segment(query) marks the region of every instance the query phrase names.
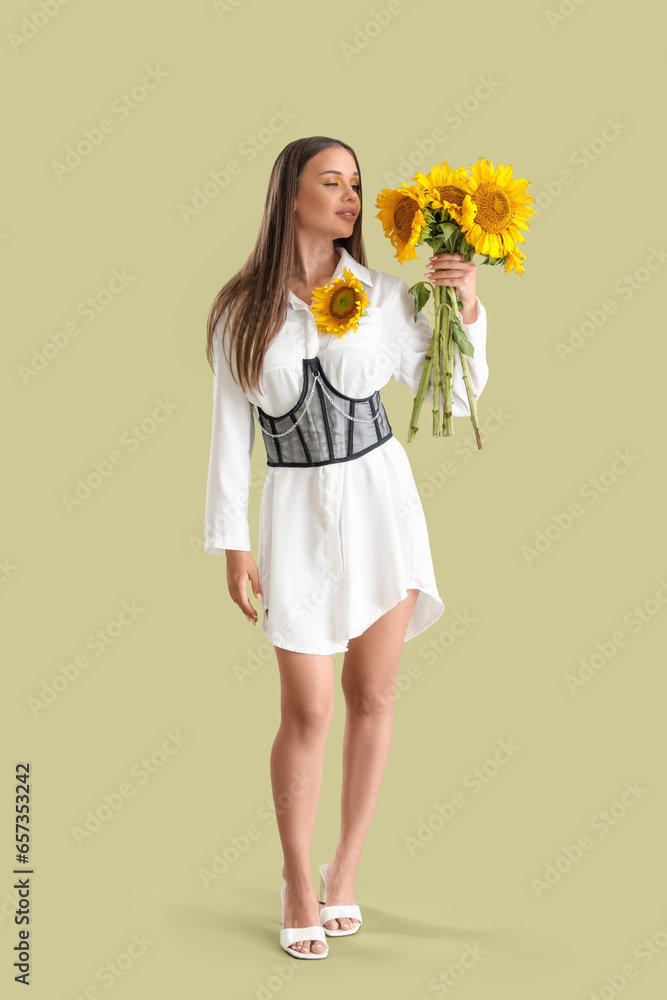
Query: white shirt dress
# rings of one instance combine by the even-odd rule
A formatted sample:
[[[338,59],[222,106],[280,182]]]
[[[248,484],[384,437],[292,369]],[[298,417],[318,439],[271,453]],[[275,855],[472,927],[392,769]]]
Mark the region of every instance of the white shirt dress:
[[[347,643],[406,597],[408,588],[420,590],[405,634],[405,641],[423,632],[441,616],[445,607],[437,588],[425,516],[407,454],[393,426],[394,435],[363,455],[319,466],[267,466],[259,511],[258,569],[262,593],[262,627],[272,645],[299,652],[326,655],[347,651]],[[266,449],[252,404],[271,416],[282,416],[299,402],[304,382],[303,358],[318,358],[326,377],[338,391],[354,398],[366,398],[393,379],[405,383],[415,396],[433,331],[422,311],[414,322],[414,301],[404,278],[364,267],[339,245],[340,260],[332,278],[342,277],[346,267],[361,281],[370,303],[357,328],[342,335],[319,333],[309,306],[290,290],[286,321],[266,352],[260,392],[244,393],[233,379],[220,344],[222,318],[216,325],[212,429],[205,512],[205,554],[222,554],[227,549],[251,550],[247,513],[251,482],[251,456],[256,435],[266,459]],[[486,356],[486,311],[478,298],[476,322],[463,325],[476,353],[468,362],[473,391],[479,397],[489,377]],[[458,353],[455,347],[452,415],[470,415]],[[431,436],[432,393],[429,389],[419,418],[420,436]]]

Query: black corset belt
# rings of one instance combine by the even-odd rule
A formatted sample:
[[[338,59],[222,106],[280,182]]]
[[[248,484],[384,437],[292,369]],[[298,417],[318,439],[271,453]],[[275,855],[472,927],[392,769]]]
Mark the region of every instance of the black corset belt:
[[[339,392],[327,378],[321,366],[318,356],[303,359],[303,387],[299,400],[291,410],[279,417],[271,416],[252,404],[257,413],[266,449],[268,466],[317,466],[351,460],[376,448],[392,437],[392,430],[378,389],[370,397],[354,398]]]

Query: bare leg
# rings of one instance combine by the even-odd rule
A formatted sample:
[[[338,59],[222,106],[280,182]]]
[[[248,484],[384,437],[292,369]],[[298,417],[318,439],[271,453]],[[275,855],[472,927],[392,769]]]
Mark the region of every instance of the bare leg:
[[[328,870],[327,889],[327,904],[334,905],[354,902],[354,886],[356,869],[361,856],[364,841],[375,809],[387,760],[393,724],[393,698],[399,663],[407,628],[419,591],[410,588],[406,598],[375,622],[362,635],[349,640],[342,671],[342,686],[346,702],[346,721],[343,746],[343,776],[341,806],[341,836],[334,858]],[[328,929],[350,929],[359,922],[353,918],[341,918],[325,922]]]
[[[285,898],[285,927],[300,927],[320,924],[318,903],[310,872],[310,842],[320,793],[325,743],[334,709],[333,657],[298,653],[275,646],[281,678],[281,722],[272,747],[270,762],[272,788],[284,858],[283,875],[286,881]],[[327,949],[322,941],[308,940],[292,944],[293,950],[320,952]]]

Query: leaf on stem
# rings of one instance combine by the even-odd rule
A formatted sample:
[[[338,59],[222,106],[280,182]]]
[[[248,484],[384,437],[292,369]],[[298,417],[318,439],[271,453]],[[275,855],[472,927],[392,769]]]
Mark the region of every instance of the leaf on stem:
[[[460,352],[474,358],[474,348],[471,342],[470,342],[457,317],[452,312],[451,319],[451,330],[454,341],[458,347]]]
[[[414,321],[417,321],[419,313],[430,297],[431,291],[431,287],[429,282],[421,281],[416,283],[409,288],[409,292],[413,295],[414,300]]]

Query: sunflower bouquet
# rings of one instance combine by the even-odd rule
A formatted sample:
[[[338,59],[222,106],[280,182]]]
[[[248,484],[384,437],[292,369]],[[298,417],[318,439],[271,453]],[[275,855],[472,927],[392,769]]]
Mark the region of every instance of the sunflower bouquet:
[[[512,177],[512,165],[495,167],[481,156],[473,167],[452,169],[446,161],[432,167],[427,175],[417,171],[410,186],[405,181],[398,189],[383,189],[377,198],[376,207],[386,235],[396,249],[399,262],[418,259],[417,246],[427,244],[436,253],[458,253],[468,263],[476,253],[484,256],[483,264],[504,265],[506,270],[522,276],[525,257],[516,244],[525,242],[521,229],[528,230],[528,214],[537,214],[528,204],[535,201],[526,191],[529,181]],[[433,292],[435,317],[433,334],[413,408],[407,441],[414,439],[422,405],[433,374],[433,436],[453,434],[452,413],[452,392],[455,343],[458,348],[478,448],[482,447],[477,415],[476,398],[471,385],[466,355],[474,358],[474,349],[461,325],[462,303],[454,286],[442,286],[421,280],[408,289],[415,299],[414,320]],[[440,421],[440,392],[445,395],[441,429]]]

